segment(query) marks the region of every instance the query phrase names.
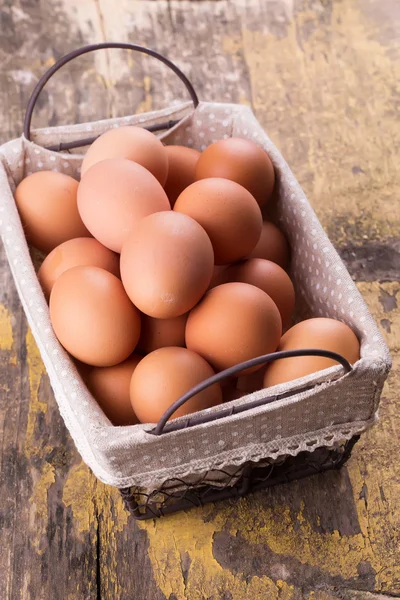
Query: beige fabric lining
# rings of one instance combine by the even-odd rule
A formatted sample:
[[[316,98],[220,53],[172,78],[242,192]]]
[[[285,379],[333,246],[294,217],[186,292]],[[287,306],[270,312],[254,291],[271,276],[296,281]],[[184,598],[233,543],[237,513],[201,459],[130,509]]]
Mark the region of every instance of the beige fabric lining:
[[[80,453],[99,479],[117,487],[138,486],[150,491],[174,476],[193,482],[213,469],[232,469],[246,461],[274,460],[285,455],[296,455],[301,451],[320,446],[332,446],[365,430],[375,421],[381,390],[391,365],[388,349],[374,321],[348,272],[328,239],[304,194],[284,160],[248,108],[240,105],[201,103],[195,111],[187,103],[163,111],[79,125],[59,127],[35,131],[31,143],[22,137],[0,147],[0,230],[10,266],[28,321],[43,358],[60,411]],[[202,150],[215,140],[235,136],[252,139],[269,153],[277,173],[277,221],[289,238],[293,252],[291,272],[297,295],[298,316],[325,316],[343,320],[354,330],[361,342],[361,359],[350,374],[343,376],[340,366],[275,388],[294,391],[289,398],[211,423],[156,437],[148,433],[152,426],[113,427],[86,388],[71,361],[56,339],[50,324],[48,309],[38,281],[13,198],[15,187],[24,176],[39,170],[56,169],[78,178],[82,155],[47,151],[41,146],[85,138],[122,125],[157,123],[170,119],[182,119],[179,125],[161,135],[166,144],[182,144]],[[268,395],[264,389],[233,402],[244,403]],[[316,384],[312,390],[301,392],[299,388],[311,382]]]

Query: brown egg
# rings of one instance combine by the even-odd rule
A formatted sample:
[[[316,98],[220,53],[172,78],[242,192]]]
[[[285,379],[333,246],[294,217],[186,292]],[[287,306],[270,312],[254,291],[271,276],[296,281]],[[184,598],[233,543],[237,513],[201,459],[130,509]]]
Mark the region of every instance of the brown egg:
[[[263,389],[264,385],[263,383],[265,371],[266,369],[265,365],[262,365],[261,368],[254,372],[244,375],[240,376],[237,380],[237,390],[243,395],[244,393],[248,394],[254,392],[258,390]]]
[[[95,164],[106,159],[114,159],[116,158],[127,159],[136,163],[146,168],[163,186],[167,178],[168,168],[168,158],[167,153],[161,141],[152,133],[143,128],[132,126],[126,126],[107,131],[94,141],[88,150],[83,160],[81,171],[82,175],[91,167]]]
[[[186,346],[201,355],[218,371],[228,368],[253,358],[275,351],[279,343],[282,329],[281,319],[279,311],[272,299],[263,291],[252,285],[234,282],[218,286],[208,291],[200,303],[190,312],[186,328]],[[262,366],[244,370],[241,374],[253,371]]]
[[[246,256],[256,245],[261,234],[262,226],[262,215],[259,207],[253,196],[242,186],[228,179],[214,178],[209,178],[194,183],[184,190],[177,199],[174,207],[174,211],[186,214],[193,218],[203,227],[210,238],[213,246],[215,265],[228,264]]]
[[[194,386],[214,375],[214,371],[206,361],[195,353],[184,348],[170,347],[159,349],[144,357],[136,368],[131,379],[130,392],[131,400],[134,411],[142,423],[156,423],[167,409],[171,405]],[[189,400],[173,414],[172,419],[214,406],[222,402],[222,393],[219,384],[214,384]]]
[[[293,285],[287,273],[278,265],[271,261],[257,258],[253,258],[237,263],[226,268],[221,275],[221,282],[224,283],[233,281],[247,283],[256,286],[268,294],[276,304],[281,314],[283,331],[285,331],[290,326],[295,304],[295,294]]]
[[[288,269],[290,260],[290,250],[288,242],[285,236],[273,223],[264,220],[261,236],[255,248],[249,253],[248,258],[262,258],[274,262],[286,270]]]
[[[65,242],[53,249],[43,262],[38,272],[38,277],[45,295],[47,299],[56,280],[62,273],[70,268],[77,266],[96,266],[104,269],[119,277],[119,256],[115,253],[106,248],[94,238],[75,238]]]
[[[83,221],[95,238],[108,248],[116,252],[120,252],[123,244],[130,232],[141,219],[153,213],[170,210],[170,204],[163,188],[153,175],[142,166],[126,159],[110,159],[95,164],[83,175],[78,191],[78,208]]]
[[[200,156],[199,152],[193,149],[181,146],[165,146],[168,157],[168,176],[164,188],[170,201],[172,208],[177,198],[183,190],[195,181],[195,171],[198,160]]]
[[[40,171],[26,177],[18,186],[15,193],[15,199],[28,243],[40,250],[47,253],[60,244],[73,238],[84,237],[91,237],[89,232],[83,223],[77,208],[77,194],[78,182],[68,175],[53,171]]]
[[[112,366],[125,360],[135,349],[140,335],[140,313],[126,295],[121,282],[116,276],[100,268],[92,266],[77,266],[66,271],[58,278],[53,287],[50,298],[50,317],[56,336],[67,351],[80,361],[93,366]]]
[[[223,397],[223,402],[225,403],[239,398],[244,395],[244,392],[239,390],[236,386],[238,380],[233,377],[228,379],[228,381],[225,385],[221,385],[222,389]]]
[[[128,295],[132,301],[143,313],[156,318],[173,318],[188,312],[200,299],[207,289],[212,276],[214,259],[211,242],[203,228],[189,216],[170,211],[153,214],[142,220],[128,238],[122,249],[120,266],[122,280]]]
[[[86,382],[86,380],[91,371],[94,367],[93,367],[82,362],[72,356],[71,357],[71,361],[74,363],[77,370],[83,381]]]
[[[236,182],[246,188],[254,197],[260,206],[264,206],[272,194],[275,178],[273,165],[267,153],[250,140],[238,138],[229,138],[212,143],[201,155],[196,167],[196,180],[214,177],[229,179]]]
[[[138,420],[133,410],[130,400],[130,382],[134,371],[142,357],[137,355],[133,355],[117,365],[109,367],[93,367],[90,372],[86,377],[86,383],[90,391],[106,415],[115,426],[124,426],[137,424]]]
[[[360,357],[360,344],[354,332],[345,324],[337,320],[326,318],[314,318],[300,322],[287,331],[282,338],[278,349],[279,351],[301,349],[319,349],[333,351],[343,356],[351,363],[355,363]],[[337,362],[327,358],[307,356],[305,357],[296,357],[278,360],[268,365],[264,379],[264,387],[267,387],[293,380],[338,364]]]
[[[228,266],[229,265],[215,265],[214,268],[213,274],[209,285],[209,289],[210,289],[214,287],[223,283],[223,273]]]
[[[185,347],[185,330],[188,313],[174,318],[166,319],[156,319],[143,314],[141,316],[141,335],[138,344],[138,350],[146,354],[163,347],[174,346],[181,347]]]

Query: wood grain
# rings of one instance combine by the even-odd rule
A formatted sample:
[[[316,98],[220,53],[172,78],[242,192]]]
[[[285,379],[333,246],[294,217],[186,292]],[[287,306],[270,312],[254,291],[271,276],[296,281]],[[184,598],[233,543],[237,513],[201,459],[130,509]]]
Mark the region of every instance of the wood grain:
[[[98,482],[80,459],[60,417],[40,357],[27,326],[2,250],[0,256],[0,419],[1,442],[0,507],[0,598],[4,599],[243,600],[247,598],[290,600],[373,599],[400,596],[400,493],[399,442],[400,240],[399,168],[396,151],[400,141],[397,98],[400,75],[400,15],[397,0],[324,0],[170,1],[50,0],[46,3],[0,0],[0,141],[20,135],[25,105],[37,78],[62,54],[82,44],[110,40],[140,42],[167,54],[190,76],[202,99],[249,103],[288,161],[349,268],[391,347],[395,365],[383,395],[379,424],[361,439],[347,468],[259,493],[233,504],[226,502],[139,525],[129,519],[117,492]],[[186,97],[184,89],[164,67],[150,59],[123,52],[104,52],[80,59],[50,82],[38,105],[34,121],[36,126],[80,121],[164,106]]]

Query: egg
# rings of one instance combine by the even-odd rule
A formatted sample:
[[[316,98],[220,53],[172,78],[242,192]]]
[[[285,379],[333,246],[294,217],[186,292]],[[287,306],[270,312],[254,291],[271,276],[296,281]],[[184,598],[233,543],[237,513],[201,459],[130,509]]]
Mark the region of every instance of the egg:
[[[168,319],[156,319],[143,314],[141,317],[141,335],[138,344],[138,349],[146,354],[159,348],[171,346],[185,347],[185,328],[188,315],[187,313],[177,317]]]
[[[223,283],[223,274],[228,265],[215,265],[214,268],[212,277],[209,285],[209,289]]]
[[[298,323],[288,330],[282,338],[278,348],[279,351],[303,349],[319,349],[332,351],[341,355],[353,365],[360,357],[360,344],[355,334],[345,323],[329,318],[312,318]],[[306,356],[281,359],[268,365],[264,378],[264,387],[267,387],[293,380],[338,364],[335,360],[321,357]]]
[[[195,170],[200,153],[193,149],[181,146],[166,146],[165,149],[168,156],[168,175],[164,187],[170,202],[172,208],[177,198],[183,190],[195,181]]]
[[[126,241],[122,249],[120,267],[123,284],[132,302],[146,315],[156,318],[174,318],[188,312],[200,299],[207,289],[213,272],[214,257],[211,242],[203,228],[189,216],[172,211],[153,214],[141,220]]]
[[[142,166],[126,159],[110,159],[97,163],[85,172],[79,185],[78,194],[78,208],[83,221],[93,236],[105,246],[116,252],[120,252],[124,242],[137,223],[144,217],[153,213],[170,210],[170,205],[165,192],[160,184],[152,174]]]
[[[91,366],[86,364],[71,356],[71,360],[74,364],[80,376],[85,383],[90,372],[94,367]]]
[[[88,388],[106,415],[115,426],[124,426],[137,424],[138,420],[133,410],[130,400],[130,382],[134,371],[142,357],[137,355],[133,355],[117,365],[109,367],[93,367],[86,377],[86,383]]]
[[[228,379],[228,381],[225,385],[221,385],[223,397],[223,402],[225,403],[239,398],[244,395],[244,392],[239,390],[236,386],[237,384],[237,379],[233,377]]]
[[[119,256],[105,247],[93,238],[74,238],[59,245],[50,252],[43,262],[38,272],[38,277],[43,290],[47,299],[56,280],[62,273],[70,268],[77,266],[96,266],[104,269],[119,277]]]
[[[248,394],[254,392],[263,388],[264,386],[263,381],[266,368],[263,364],[261,368],[254,372],[244,375],[240,376],[237,380],[236,387],[239,393],[244,394]]]
[[[136,307],[131,303],[124,290],[121,282],[116,276],[96,266],[76,266],[64,272],[55,282],[50,297],[50,318],[55,333],[60,342],[71,355],[88,365],[105,367],[114,365],[126,359],[136,347],[140,334],[140,314]]]
[[[295,293],[293,285],[287,273],[278,265],[271,261],[257,258],[253,258],[237,263],[226,268],[221,275],[221,283],[237,281],[250,284],[259,288],[268,294],[276,304],[281,314],[283,331],[285,331],[290,326],[295,303]]]
[[[155,423],[174,402],[196,385],[216,374],[205,360],[195,353],[184,348],[174,347],[169,347],[156,350],[143,358],[136,368],[132,376],[130,387],[130,396],[134,412],[142,423]],[[189,400],[174,413],[172,419],[214,406],[222,402],[222,394],[220,384],[214,384]]]
[[[228,179],[216,178],[210,178],[193,183],[182,192],[176,201],[174,211],[186,214],[193,218],[203,227],[210,238],[213,247],[215,264],[219,265],[228,264],[246,256],[256,245],[260,237],[263,224],[261,210],[253,196],[242,186]]]
[[[125,126],[107,131],[95,140],[88,149],[82,163],[81,172],[83,175],[95,164],[106,159],[112,159],[116,158],[127,159],[145,167],[163,186],[167,178],[168,170],[168,158],[167,153],[161,141],[152,133],[143,128],[132,126]]]
[[[261,355],[275,351],[279,343],[282,330],[282,324],[279,310],[271,298],[263,291],[252,285],[245,283],[232,282],[218,286],[208,291],[199,304],[190,312],[187,323],[185,336],[187,347],[205,358],[216,370],[220,371]],[[244,370],[241,375],[258,369],[262,365]]]
[[[265,205],[272,194],[275,178],[273,165],[267,153],[250,140],[238,138],[230,138],[215,142],[203,151],[196,166],[196,181],[211,177],[224,178],[231,180],[245,187],[254,197],[261,207]]]
[[[260,238],[254,249],[249,253],[248,258],[262,258],[274,262],[286,270],[288,269],[290,260],[290,250],[288,242],[285,236],[277,226],[270,222],[264,220]]]
[[[53,171],[39,171],[23,179],[16,189],[15,194],[15,201],[28,243],[40,250],[47,253],[60,244],[73,238],[82,237],[91,237],[79,214],[77,204],[77,196],[78,182],[68,175]]]

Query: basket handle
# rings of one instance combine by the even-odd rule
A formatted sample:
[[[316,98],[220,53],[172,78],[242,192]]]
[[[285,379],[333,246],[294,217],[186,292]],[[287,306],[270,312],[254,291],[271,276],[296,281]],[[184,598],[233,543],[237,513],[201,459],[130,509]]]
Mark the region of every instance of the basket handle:
[[[53,75],[63,66],[74,59],[80,56],[90,52],[102,49],[125,49],[139,52],[155,58],[170,68],[184,84],[193,102],[195,109],[199,103],[198,97],[190,81],[185,75],[174,63],[164,56],[156,51],[137,44],[109,42],[87,45],[70,52],[62,57],[49,69],[45,72],[36,85],[33,91],[28,103],[24,121],[24,135],[27,140],[31,141],[31,124],[33,112],[39,96],[44,87]],[[97,138],[89,138],[75,142],[71,142],[48,148],[61,150],[74,148],[92,143]],[[151,131],[170,128],[179,121],[170,121],[156,126],[152,126]]]
[[[344,367],[345,373],[352,371],[352,366],[344,357],[337,353],[331,351],[318,349],[298,349],[296,350],[281,351],[260,356],[244,362],[224,370],[196,385],[174,402],[165,412],[159,420],[155,428],[150,433],[158,435],[185,428],[190,425],[202,424],[259,406],[271,403],[281,398],[290,396],[292,392],[286,392],[282,394],[254,401],[243,406],[233,407],[229,409],[223,409],[212,414],[199,417],[195,419],[190,414],[187,422],[179,423],[175,425],[170,424],[166,427],[167,422],[174,413],[179,408],[194,396],[214,384],[219,382],[227,377],[232,376],[244,370],[258,365],[267,364],[279,359],[294,357],[309,356],[315,356],[329,358],[339,363]]]

